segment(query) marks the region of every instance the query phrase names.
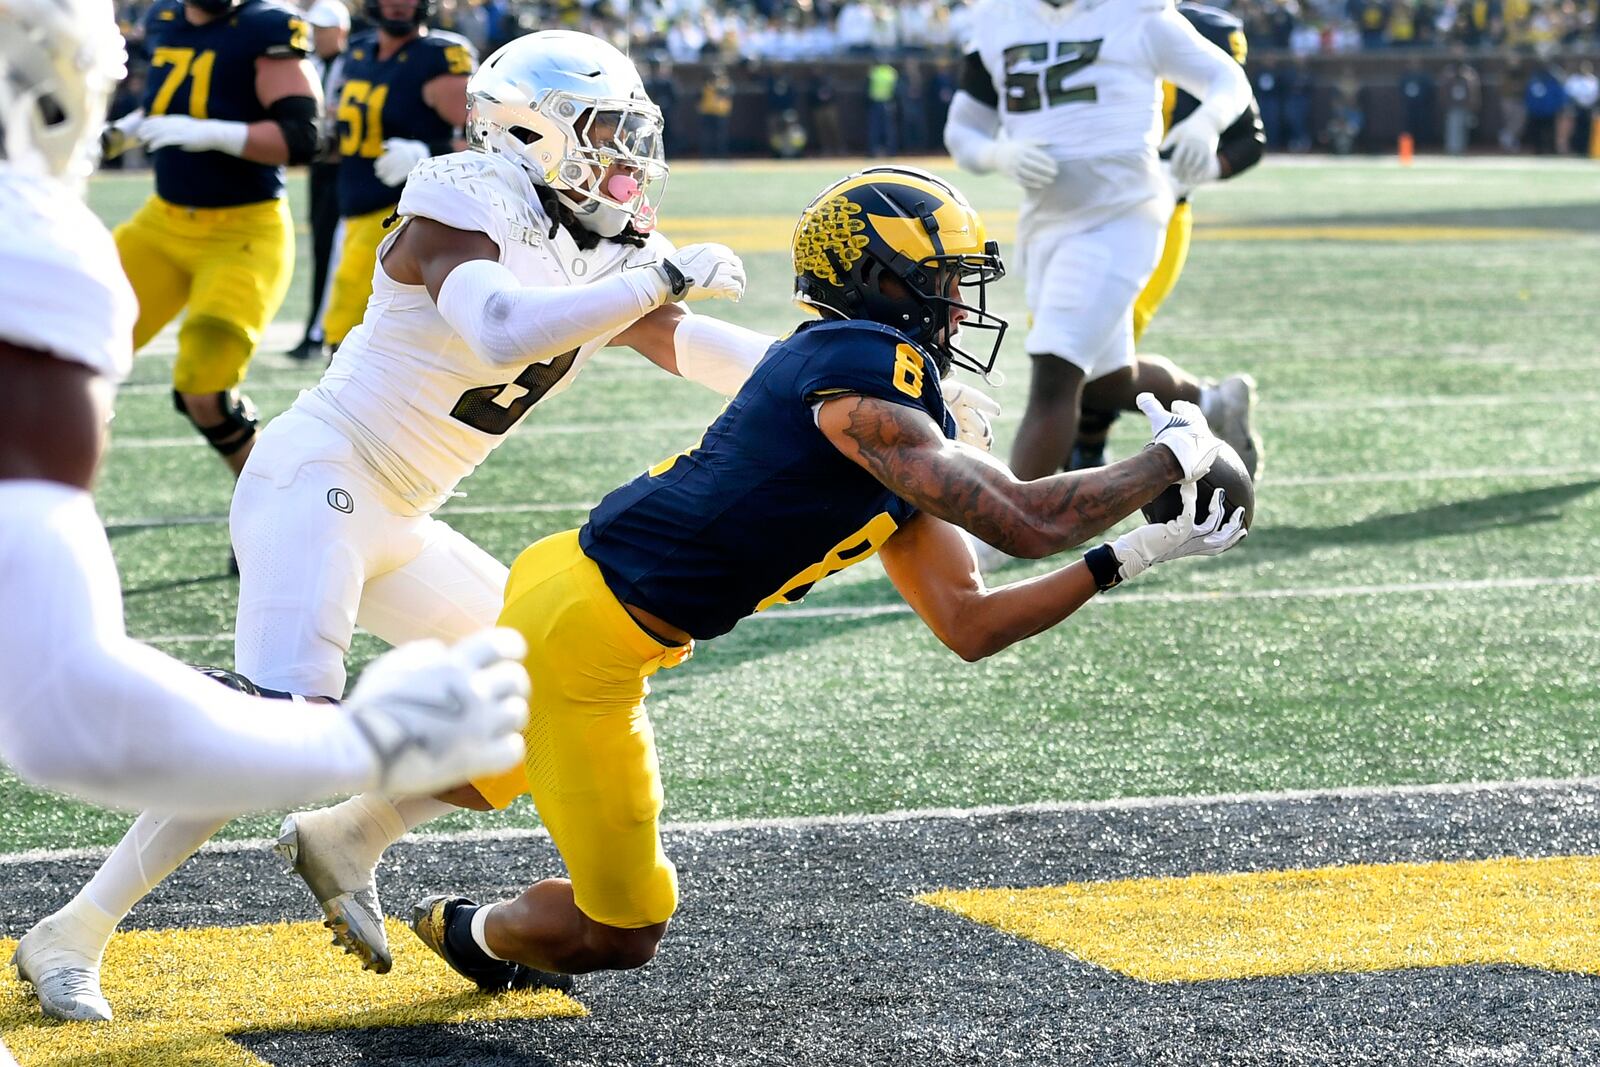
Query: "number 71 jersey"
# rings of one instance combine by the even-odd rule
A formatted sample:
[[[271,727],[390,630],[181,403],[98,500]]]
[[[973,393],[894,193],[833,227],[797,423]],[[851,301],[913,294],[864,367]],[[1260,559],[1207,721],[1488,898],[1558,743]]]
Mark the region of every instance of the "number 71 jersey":
[[[420,513],[434,510],[540,402],[569,388],[592,354],[608,344],[625,326],[592,338],[576,348],[543,361],[519,366],[486,362],[445,322],[425,286],[396,283],[384,270],[382,259],[393,234],[380,247],[364,321],[344,339],[323,379],[294,406],[340,430],[402,501]],[[607,240],[582,251],[564,227],[552,228],[530,179],[514,161],[490,153],[467,151],[427,159],[410,173],[397,211],[401,218],[425,217],[458,229],[487,234],[500,248],[499,262],[530,288],[581,286],[671,254],[673,245],[654,233],[642,248]]]
[[[1056,159],[1099,157],[1153,151],[1161,137],[1161,78],[1145,32],[1150,23],[1172,6],[1169,0],[1071,0],[1058,6],[1043,0],[985,0],[972,15],[973,32],[965,51],[979,56],[993,84],[997,107],[1008,138],[1043,142]]]

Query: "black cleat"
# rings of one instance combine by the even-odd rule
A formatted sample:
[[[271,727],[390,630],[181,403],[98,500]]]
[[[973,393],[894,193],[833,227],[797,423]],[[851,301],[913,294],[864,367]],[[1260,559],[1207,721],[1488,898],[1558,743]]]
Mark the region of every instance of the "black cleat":
[[[326,358],[326,344],[308,337],[303,339],[293,348],[286,353],[290,358],[302,362],[323,362]]]
[[[477,907],[473,901],[459,896],[435,895],[417,902],[412,909],[411,927],[421,941],[459,974],[475,983],[482,992],[496,993],[512,990],[548,988],[570,993],[575,986],[572,975],[541,971],[519,963],[491,959],[473,944],[468,951],[459,953],[452,949],[450,931],[458,909]]]

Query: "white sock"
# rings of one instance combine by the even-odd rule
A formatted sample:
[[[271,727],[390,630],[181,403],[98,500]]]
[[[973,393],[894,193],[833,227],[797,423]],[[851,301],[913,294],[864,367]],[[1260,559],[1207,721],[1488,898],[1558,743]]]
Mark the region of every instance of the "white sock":
[[[488,915],[499,904],[486,904],[478,907],[471,917],[470,928],[473,940],[482,951],[493,959],[500,961],[505,961],[494,952],[487,943],[485,929]]]
[[[79,946],[92,954],[102,952],[114,929],[135,905],[206,842],[229,819],[164,816],[143,812],[86,885],[58,914],[69,917],[86,936],[98,937],[98,944]]]
[[[388,847],[413,828],[455,809],[452,805],[427,797],[390,798],[378,793],[359,794],[331,808],[298,816],[320,841],[338,849],[334,856],[323,858],[323,862],[335,864],[342,869],[338,877],[341,885],[357,886],[368,878]],[[330,820],[334,829],[327,828]]]

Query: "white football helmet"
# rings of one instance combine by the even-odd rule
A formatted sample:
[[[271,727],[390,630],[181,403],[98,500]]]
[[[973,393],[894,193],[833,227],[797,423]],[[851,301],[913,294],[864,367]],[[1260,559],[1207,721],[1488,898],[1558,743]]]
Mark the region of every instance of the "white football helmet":
[[[17,173],[83,182],[93,170],[99,158],[99,142],[111,93],[126,72],[126,52],[114,15],[112,0],[0,0],[0,166]]]
[[[570,31],[541,31],[513,40],[492,54],[468,80],[467,139],[478,150],[503,154],[521,164],[535,183],[563,192],[582,226],[604,237],[618,236],[631,221],[637,231],[647,232],[654,227],[654,210],[648,193],[654,187],[658,201],[668,173],[662,150],[663,113],[649,100],[635,65],[611,44],[588,34]]]

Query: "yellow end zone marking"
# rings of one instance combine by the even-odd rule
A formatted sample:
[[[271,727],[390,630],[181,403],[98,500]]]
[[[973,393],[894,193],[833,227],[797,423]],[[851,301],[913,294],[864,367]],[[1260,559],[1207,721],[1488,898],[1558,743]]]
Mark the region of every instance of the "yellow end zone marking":
[[[1053,887],[936,892],[917,899],[1145,982],[1172,982],[1471,965],[1504,964],[1600,975],[1600,912],[1594,888],[1600,881],[1600,857],[1558,857],[1412,864],[1360,865],[1315,869],[1076,883]]]
[[[391,974],[380,976],[361,970],[358,963],[329,944],[330,935],[317,923],[125,932],[114,937],[102,965],[103,989],[117,1016],[111,1024],[63,1023],[43,1019],[31,994],[14,979],[0,984],[0,1032],[22,1067],[170,1067],[270,1067],[268,1063],[229,1039],[229,1035],[255,1031],[328,1030],[584,1016],[580,1003],[554,990],[483,995],[422,946],[402,923],[388,920],[388,934],[395,961]],[[9,959],[16,942],[0,939],[0,958]]]
[[[1574,230],[1482,226],[1358,225],[1271,226],[1267,225],[1237,226],[1200,224],[1193,233],[1196,241],[1307,241],[1390,242],[1550,240],[1579,236]],[[743,254],[789,251],[795,225],[794,217],[774,215],[727,216],[683,215],[662,220],[662,231],[678,243],[713,240],[726,244]],[[991,236],[1008,246],[1016,241],[1017,213],[1008,211],[984,214]]]

